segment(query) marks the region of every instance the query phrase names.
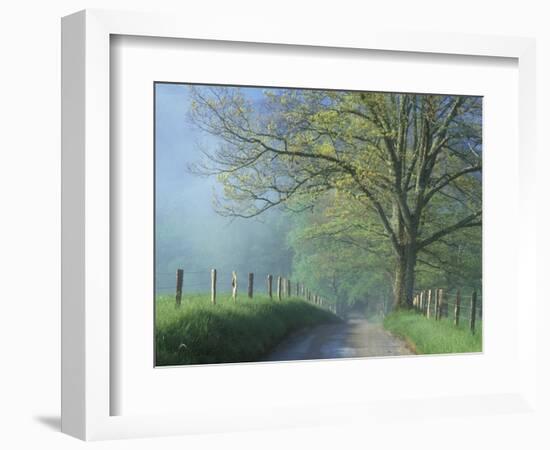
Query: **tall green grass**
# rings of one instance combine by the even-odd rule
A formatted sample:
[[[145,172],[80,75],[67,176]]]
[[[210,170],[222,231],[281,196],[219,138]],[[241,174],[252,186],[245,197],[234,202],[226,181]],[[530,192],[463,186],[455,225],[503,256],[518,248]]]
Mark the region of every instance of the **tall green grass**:
[[[463,320],[457,328],[451,319],[443,318],[439,321],[427,318],[413,311],[400,311],[389,314],[384,321],[384,327],[394,334],[407,340],[415,349],[418,354],[432,354],[482,352],[482,328],[481,323],[476,323],[476,333],[472,334],[467,320]]]
[[[156,366],[171,365],[199,364],[258,361],[288,334],[298,329],[322,323],[332,322],[341,320],[330,312],[297,298],[280,300],[270,300],[268,296],[256,295],[251,299],[241,296],[235,304],[227,294],[219,295],[216,306],[211,304],[209,295],[201,294],[185,295],[180,308],[176,307],[174,296],[160,296],[155,299],[155,328]]]

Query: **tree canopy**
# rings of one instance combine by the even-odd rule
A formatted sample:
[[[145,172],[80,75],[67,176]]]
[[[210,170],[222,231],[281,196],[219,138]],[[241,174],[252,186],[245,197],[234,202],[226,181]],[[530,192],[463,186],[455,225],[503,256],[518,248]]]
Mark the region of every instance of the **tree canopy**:
[[[482,158],[482,101],[480,97],[295,89],[264,89],[260,98],[253,98],[238,88],[195,86],[192,90],[193,101],[192,116],[194,123],[203,130],[218,137],[220,145],[202,150],[205,158],[193,169],[203,174],[217,176],[223,187],[223,194],[215,201],[219,214],[247,218],[255,217],[275,207],[284,208],[297,226],[289,238],[295,254],[295,269],[304,272],[306,266],[318,267],[317,273],[325,272],[324,285],[337,299],[346,285],[346,296],[365,295],[364,290],[379,290],[391,283],[396,307],[411,306],[416,279],[426,283],[434,279],[456,284],[481,280]],[[366,280],[356,274],[375,273]],[[331,277],[340,281],[330,287]]]

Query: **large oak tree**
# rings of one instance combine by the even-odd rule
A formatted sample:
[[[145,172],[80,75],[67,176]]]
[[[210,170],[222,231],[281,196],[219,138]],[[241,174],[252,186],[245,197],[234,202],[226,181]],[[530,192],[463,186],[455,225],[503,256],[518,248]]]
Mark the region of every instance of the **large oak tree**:
[[[204,174],[217,175],[224,187],[222,196],[216,200],[220,214],[251,218],[279,205],[297,213],[314,207],[319,198],[332,192],[354,209],[355,221],[364,221],[370,231],[366,239],[383,239],[391,250],[395,302],[398,307],[411,306],[415,282],[415,269],[422,253],[427,254],[454,233],[481,226],[481,174],[482,166],[481,101],[479,97],[288,89],[265,90],[259,98],[245,89],[227,87],[193,87],[192,118],[198,127],[219,138],[216,145],[203,149],[205,157],[196,170]]]

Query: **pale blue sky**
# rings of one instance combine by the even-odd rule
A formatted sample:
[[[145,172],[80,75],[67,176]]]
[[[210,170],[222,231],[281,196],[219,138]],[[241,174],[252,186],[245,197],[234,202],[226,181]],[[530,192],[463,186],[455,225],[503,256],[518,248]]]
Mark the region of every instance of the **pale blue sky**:
[[[208,271],[211,266],[220,269],[219,277],[223,283],[231,270],[250,271],[261,271],[278,263],[279,271],[288,266],[287,262],[276,261],[255,248],[262,248],[263,243],[270,239],[267,235],[272,235],[271,228],[256,220],[230,219],[217,215],[212,206],[213,190],[217,183],[214,177],[203,177],[189,172],[187,166],[202,157],[199,147],[217,145],[217,139],[195,127],[190,121],[188,115],[190,105],[189,86],[184,84],[156,83],[156,93],[155,190],[156,210],[156,258],[157,292],[171,292],[176,268],[184,267],[186,271],[186,286],[192,290],[206,289],[209,278]],[[249,99],[260,100],[263,88],[247,88],[242,90]]]

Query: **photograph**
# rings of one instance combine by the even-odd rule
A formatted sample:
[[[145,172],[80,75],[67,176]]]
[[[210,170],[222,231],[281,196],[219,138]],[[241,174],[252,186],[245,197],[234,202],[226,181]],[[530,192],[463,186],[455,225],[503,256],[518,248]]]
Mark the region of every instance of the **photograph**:
[[[448,354],[479,353],[483,351],[482,215],[483,97],[440,93],[387,92],[299,87],[221,85],[158,81],[154,83],[154,263],[154,366],[174,366]]]
[[[448,450],[474,448],[550,450],[550,366],[547,281],[550,247],[550,132],[550,83],[550,29],[542,2],[465,1],[449,10],[426,0],[253,3],[247,0],[183,2],[89,1],[85,2],[25,0],[3,4],[2,42],[3,170],[3,311],[2,429],[0,449],[82,450],[86,442],[96,442],[96,450],[202,449],[209,450],[354,449]]]

